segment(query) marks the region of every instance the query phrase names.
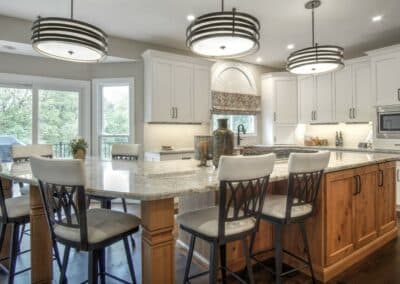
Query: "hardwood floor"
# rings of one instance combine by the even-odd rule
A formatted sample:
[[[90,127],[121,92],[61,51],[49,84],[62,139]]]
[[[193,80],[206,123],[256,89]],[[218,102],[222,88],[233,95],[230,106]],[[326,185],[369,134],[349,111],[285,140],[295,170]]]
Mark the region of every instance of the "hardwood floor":
[[[385,246],[379,251],[371,256],[364,262],[350,268],[339,277],[329,282],[332,284],[347,284],[400,283],[400,238]],[[107,271],[129,281],[129,277],[122,241],[109,248],[106,253]],[[68,270],[68,277],[69,283],[80,283],[87,279],[87,254],[82,252],[71,251],[70,260]],[[177,249],[176,256],[176,283],[182,283],[182,279],[185,266],[186,257],[183,252]],[[134,251],[134,264],[138,283],[141,283],[140,237],[140,233],[135,236],[136,244],[137,245]],[[256,283],[274,283],[270,274],[258,266],[254,266],[254,270]],[[311,279],[305,275],[300,273],[296,273],[284,278],[284,283],[295,284],[311,283]],[[29,254],[25,254],[18,258],[17,265],[17,271],[28,266],[30,261]],[[29,283],[30,276],[28,272],[16,276],[15,283]],[[200,284],[207,283],[207,276],[192,281],[193,284]],[[7,275],[2,271],[0,271],[0,283],[7,283]],[[194,263],[192,266],[192,272],[200,272],[203,268]],[[29,237],[25,237],[23,244],[23,249],[29,248]],[[54,279],[58,279],[59,272],[54,262]],[[229,279],[229,283],[235,284],[240,282],[233,279]],[[113,284],[118,282],[108,278],[107,283]],[[136,208],[132,206],[131,210],[137,213]]]

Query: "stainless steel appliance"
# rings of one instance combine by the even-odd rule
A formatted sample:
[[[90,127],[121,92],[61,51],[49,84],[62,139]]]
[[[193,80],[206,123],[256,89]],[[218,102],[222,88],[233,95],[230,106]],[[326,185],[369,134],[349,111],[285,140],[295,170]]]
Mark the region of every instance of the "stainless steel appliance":
[[[377,129],[377,138],[400,139],[400,105],[398,106],[381,106],[377,107],[377,125],[376,123]]]

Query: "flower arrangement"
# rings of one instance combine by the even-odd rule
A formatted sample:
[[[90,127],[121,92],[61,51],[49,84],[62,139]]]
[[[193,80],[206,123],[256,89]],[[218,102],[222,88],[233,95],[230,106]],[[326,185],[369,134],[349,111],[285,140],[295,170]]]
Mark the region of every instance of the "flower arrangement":
[[[71,151],[75,159],[84,159],[86,154],[86,149],[87,151],[88,146],[87,142],[81,137],[77,137],[77,138],[71,140],[69,144],[71,148]]]

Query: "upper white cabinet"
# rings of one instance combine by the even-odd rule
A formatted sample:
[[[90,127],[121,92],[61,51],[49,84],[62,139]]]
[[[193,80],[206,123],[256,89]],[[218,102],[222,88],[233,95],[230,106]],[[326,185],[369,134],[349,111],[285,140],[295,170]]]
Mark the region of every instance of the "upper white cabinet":
[[[294,144],[294,130],[298,122],[297,78],[289,73],[285,72],[278,72],[276,73],[270,73],[262,76],[262,98],[261,96],[262,106],[263,134],[263,143],[268,144]]]
[[[298,76],[298,89],[299,111],[299,123],[308,123],[313,122],[314,118],[315,94],[315,81],[313,76]]]
[[[396,47],[393,51],[392,48],[386,48],[374,51],[368,53],[371,57],[372,88],[374,93],[375,93],[377,105],[385,105],[400,104],[400,47]]]
[[[145,122],[194,123],[209,122],[209,117],[211,94],[211,68],[212,62],[206,60],[151,50],[147,50],[143,55],[145,66]]]
[[[331,73],[314,76],[302,76],[298,77],[299,106],[299,121],[302,123],[328,123],[333,121],[334,117],[332,84],[332,77]]]
[[[366,58],[362,58],[346,62],[346,66],[341,70],[334,73],[334,82],[336,114],[336,122],[365,122],[372,121],[374,101],[371,91],[370,66],[369,62]]]

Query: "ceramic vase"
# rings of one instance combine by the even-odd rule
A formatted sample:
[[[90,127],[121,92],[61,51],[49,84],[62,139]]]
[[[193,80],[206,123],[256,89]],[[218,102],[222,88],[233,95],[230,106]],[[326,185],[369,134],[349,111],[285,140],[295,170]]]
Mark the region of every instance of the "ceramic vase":
[[[218,167],[219,159],[221,155],[233,155],[234,149],[234,133],[230,130],[228,128],[228,119],[218,119],[218,127],[213,133],[213,163],[215,167]]]

